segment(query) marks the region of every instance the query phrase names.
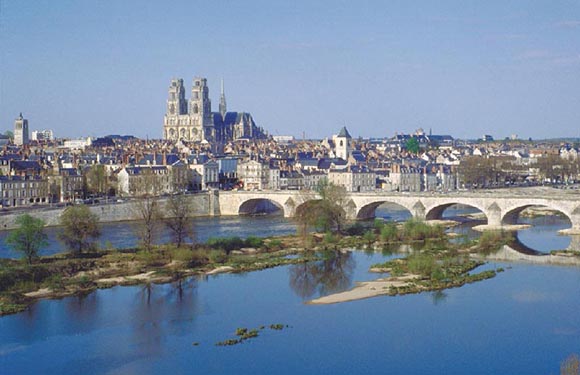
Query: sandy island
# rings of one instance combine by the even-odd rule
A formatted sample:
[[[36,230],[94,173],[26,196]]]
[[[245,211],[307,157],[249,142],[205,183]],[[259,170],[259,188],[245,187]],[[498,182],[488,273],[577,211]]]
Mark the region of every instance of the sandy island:
[[[369,298],[389,294],[391,287],[404,287],[410,285],[421,276],[410,274],[397,277],[391,277],[383,278],[372,281],[362,282],[358,282],[356,286],[352,289],[347,291],[322,297],[306,302],[309,304],[331,304],[351,301]]]

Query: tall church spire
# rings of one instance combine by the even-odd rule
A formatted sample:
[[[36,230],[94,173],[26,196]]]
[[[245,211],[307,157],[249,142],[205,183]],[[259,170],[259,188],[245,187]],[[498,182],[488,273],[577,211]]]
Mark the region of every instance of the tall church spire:
[[[227,110],[225,94],[224,89],[224,81],[222,77],[221,84],[221,91],[219,107],[219,111],[222,117],[222,119],[225,119],[225,117]]]

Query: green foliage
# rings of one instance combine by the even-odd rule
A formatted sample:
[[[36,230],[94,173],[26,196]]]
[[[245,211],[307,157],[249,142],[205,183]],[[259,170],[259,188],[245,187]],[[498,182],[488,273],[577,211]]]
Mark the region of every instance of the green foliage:
[[[398,230],[396,224],[393,222],[389,222],[385,224],[384,223],[380,231],[380,237],[383,242],[395,242],[399,240],[398,235]]]
[[[369,230],[365,232],[363,236],[363,240],[370,246],[376,240],[376,236],[374,232],[371,230]]]
[[[261,248],[264,244],[264,240],[261,238],[253,236],[249,236],[244,242],[247,247],[257,248]]]
[[[245,247],[260,248],[264,246],[264,239],[259,237],[251,236],[244,240],[239,237],[235,236],[236,237],[215,238],[213,237],[207,240],[206,244],[209,248],[222,250],[229,254],[231,251],[240,249]]]
[[[335,248],[339,241],[339,239],[336,235],[329,231],[327,231],[324,236],[323,241],[325,248],[331,248],[329,247]]]
[[[430,277],[434,274],[440,273],[440,267],[436,260],[432,255],[423,253],[418,253],[410,255],[407,259],[407,267],[409,272],[423,276]]]
[[[419,143],[417,139],[418,138],[412,137],[406,141],[405,147],[407,151],[414,154],[418,154],[420,149]]]
[[[212,263],[218,264],[222,264],[226,262],[228,258],[228,255],[222,250],[211,250],[208,255],[209,261]]]
[[[267,245],[266,245],[269,250],[278,250],[282,249],[282,241],[279,239],[272,239],[268,241]]]
[[[70,206],[61,214],[60,223],[63,227],[59,237],[62,242],[68,247],[70,251],[76,254],[80,254],[84,251],[95,250],[97,247],[96,242],[101,233],[97,223],[99,219],[97,215],[92,213],[88,207],[84,205]]]
[[[297,208],[294,218],[298,224],[298,229],[301,235],[305,236],[307,232],[306,228],[312,227],[321,232],[336,231],[340,232],[344,224],[346,214],[343,208],[347,206],[347,193],[344,187],[335,185],[326,181],[328,180],[321,180],[316,189],[321,199],[308,201]]]
[[[6,240],[6,243],[16,251],[22,253],[27,260],[28,264],[32,264],[33,260],[38,257],[38,251],[43,247],[48,245],[47,236],[44,232],[44,228],[45,222],[41,219],[35,218],[27,214],[23,214],[16,219],[17,228],[11,231]]]
[[[366,229],[361,223],[357,222],[355,224],[350,226],[346,229],[346,233],[350,236],[356,236],[363,235],[366,231]]]
[[[405,222],[403,226],[401,236],[403,240],[410,241],[420,241],[428,239],[433,239],[442,238],[446,235],[443,227],[438,225],[433,226],[429,225],[422,221],[414,219],[412,219]]]
[[[508,232],[502,231],[484,231],[479,238],[477,246],[477,252],[486,255],[492,254],[498,252],[501,248],[505,244],[509,243],[512,238],[512,234]]]

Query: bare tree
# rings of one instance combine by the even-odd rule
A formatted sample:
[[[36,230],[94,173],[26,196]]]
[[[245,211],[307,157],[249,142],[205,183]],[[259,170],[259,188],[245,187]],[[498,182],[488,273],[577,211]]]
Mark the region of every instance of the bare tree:
[[[171,230],[173,236],[173,240],[178,249],[188,237],[193,241],[194,231],[193,223],[191,219],[193,208],[191,198],[184,194],[176,194],[170,196],[165,204],[165,211],[167,217],[165,221],[166,226]]]
[[[141,222],[137,230],[137,234],[141,244],[146,251],[150,252],[158,234],[159,226],[162,216],[159,199],[159,195],[161,188],[158,177],[151,168],[142,168],[139,172],[138,182],[130,187],[131,191],[137,199],[134,204],[134,216]]]

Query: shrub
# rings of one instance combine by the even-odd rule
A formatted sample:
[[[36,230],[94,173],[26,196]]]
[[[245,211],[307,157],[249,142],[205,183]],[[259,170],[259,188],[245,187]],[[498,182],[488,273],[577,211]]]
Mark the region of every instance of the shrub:
[[[226,252],[222,250],[211,250],[208,255],[209,261],[212,263],[224,263],[226,262],[228,258]]]
[[[399,240],[398,235],[398,230],[396,224],[392,222],[391,222],[384,224],[382,228],[381,227],[380,236],[382,241],[387,242],[395,242]]]
[[[261,248],[264,244],[264,240],[261,238],[253,236],[249,236],[244,242],[245,242],[245,246],[255,248]]]
[[[347,228],[346,231],[348,235],[352,236],[361,235],[364,233],[365,233],[365,228],[362,224],[357,222],[353,225]]]

